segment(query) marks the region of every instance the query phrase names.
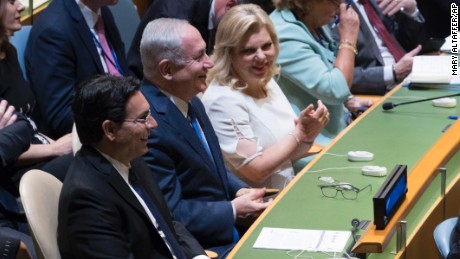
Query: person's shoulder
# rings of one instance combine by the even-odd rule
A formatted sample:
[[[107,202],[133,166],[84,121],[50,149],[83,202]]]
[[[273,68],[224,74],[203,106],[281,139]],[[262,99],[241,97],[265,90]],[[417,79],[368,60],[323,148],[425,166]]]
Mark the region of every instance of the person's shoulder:
[[[94,149],[87,146],[83,146],[75,155],[69,167],[68,172],[64,181],[65,185],[68,181],[73,184],[79,181],[92,181],[91,179],[101,178],[101,177],[105,178],[109,173],[106,169],[112,169],[111,165],[99,152]]]
[[[270,19],[279,19],[281,16],[281,11],[279,10],[275,10],[269,14]]]
[[[32,27],[30,34],[30,37],[39,37],[43,36],[45,39],[51,35],[60,34],[75,33],[75,31],[71,17],[59,11],[55,11],[49,10],[51,11],[45,13],[46,9],[40,16],[37,20]]]
[[[273,77],[267,84],[267,89],[272,90],[278,92],[282,91],[279,84],[278,83]]]
[[[241,91],[235,90],[231,87],[227,85],[224,85],[219,83],[215,80],[213,80],[209,85],[208,89],[204,92],[202,99],[207,99],[211,98],[212,99],[220,97],[229,96],[236,96],[241,94]]]
[[[292,12],[288,10],[275,10],[270,16],[273,23],[274,27],[277,32],[279,40],[282,41],[287,39],[300,40],[304,40],[305,38],[306,30],[305,26],[301,22],[297,20]]]
[[[44,23],[48,23],[52,21],[65,19],[69,19],[71,18],[66,9],[64,5],[64,1],[62,0],[54,0],[49,3],[49,4],[40,14],[40,15],[34,22],[33,26],[40,25]],[[75,7],[78,8],[77,4],[75,2]],[[59,26],[59,23],[54,25]]]
[[[201,100],[206,108],[208,108],[214,104],[218,103],[221,105],[225,105],[234,104],[242,101],[249,97],[240,90],[234,89],[230,86],[222,85],[214,81],[213,81],[203,95]]]

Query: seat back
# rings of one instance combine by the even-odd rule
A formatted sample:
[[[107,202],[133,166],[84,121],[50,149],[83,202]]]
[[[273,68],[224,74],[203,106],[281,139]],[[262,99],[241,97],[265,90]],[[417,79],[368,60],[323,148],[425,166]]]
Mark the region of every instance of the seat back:
[[[18,57],[19,64],[22,70],[25,79],[26,78],[27,79],[24,60],[24,56],[25,50],[29,36],[32,26],[30,25],[25,25],[27,26],[22,26],[21,30],[15,32],[13,36],[11,37],[10,41],[15,48],[16,48]]]
[[[21,178],[20,185],[20,194],[24,209],[29,225],[34,242],[38,258],[46,258],[59,259],[61,258],[58,246],[57,237],[58,213],[58,207],[60,192],[63,184],[56,178],[50,174],[39,170],[30,170]]]
[[[72,133],[72,147],[73,155],[75,156],[76,153],[81,149],[82,145],[82,144],[79,138],[75,123],[73,124]]]
[[[121,38],[125,45],[125,49],[126,55],[130,47],[138,26],[140,22],[140,18],[135,5],[132,0],[119,0],[117,4],[109,6],[110,9],[114,17],[115,22],[120,33]]]
[[[457,217],[455,217],[443,221],[435,228],[434,233],[434,239],[439,252],[441,258],[447,258],[448,255],[450,250],[450,239],[452,232],[455,228],[457,224]]]

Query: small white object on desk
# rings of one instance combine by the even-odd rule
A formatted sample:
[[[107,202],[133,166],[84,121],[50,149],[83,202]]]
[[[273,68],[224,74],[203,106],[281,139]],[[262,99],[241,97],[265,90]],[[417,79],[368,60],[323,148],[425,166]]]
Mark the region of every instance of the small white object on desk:
[[[448,98],[443,98],[432,100],[432,105],[438,107],[451,108],[456,107],[457,102],[455,98],[451,98],[452,97]]]
[[[380,166],[366,165],[368,166],[363,166],[361,170],[363,175],[372,176],[382,177],[387,175],[387,171],[386,167]]]
[[[372,161],[374,157],[374,154],[370,152],[366,151],[349,151],[348,154],[348,160],[357,162],[366,161]]]

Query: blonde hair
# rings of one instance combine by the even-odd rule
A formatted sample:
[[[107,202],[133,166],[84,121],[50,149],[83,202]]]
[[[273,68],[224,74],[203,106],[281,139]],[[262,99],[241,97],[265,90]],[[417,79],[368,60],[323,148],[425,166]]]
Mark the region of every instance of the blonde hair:
[[[253,4],[243,4],[231,8],[224,16],[220,22],[217,31],[213,55],[210,57],[214,62],[214,67],[208,71],[208,81],[216,80],[219,84],[228,85],[235,89],[246,88],[246,83],[241,81],[234,70],[232,64],[232,57],[243,39],[248,35],[254,32],[257,32],[264,28],[267,30],[273,43],[275,50],[275,62],[279,52],[279,45],[276,33],[272,23],[265,11],[258,6]],[[267,76],[261,83],[263,87],[270,81],[273,76],[280,72],[274,61],[270,68]]]

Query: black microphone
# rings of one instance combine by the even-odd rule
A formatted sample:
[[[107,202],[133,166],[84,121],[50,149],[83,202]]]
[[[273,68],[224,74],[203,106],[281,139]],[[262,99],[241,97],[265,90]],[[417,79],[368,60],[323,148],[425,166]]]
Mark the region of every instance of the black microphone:
[[[356,233],[360,224],[360,220],[356,218],[353,218],[351,222],[352,228],[353,226],[352,233],[352,237],[355,243],[356,243]]]
[[[358,230],[358,227],[360,223],[360,220],[356,218],[354,218],[353,220],[352,218],[351,224],[353,228],[353,232],[354,231]]]
[[[444,96],[429,98],[413,101],[406,102],[400,103],[399,104],[391,102],[387,102],[382,105],[383,110],[390,110],[397,106],[409,104],[414,103],[422,102],[436,99],[445,98],[449,97],[460,96],[460,92],[456,94],[448,95]]]

